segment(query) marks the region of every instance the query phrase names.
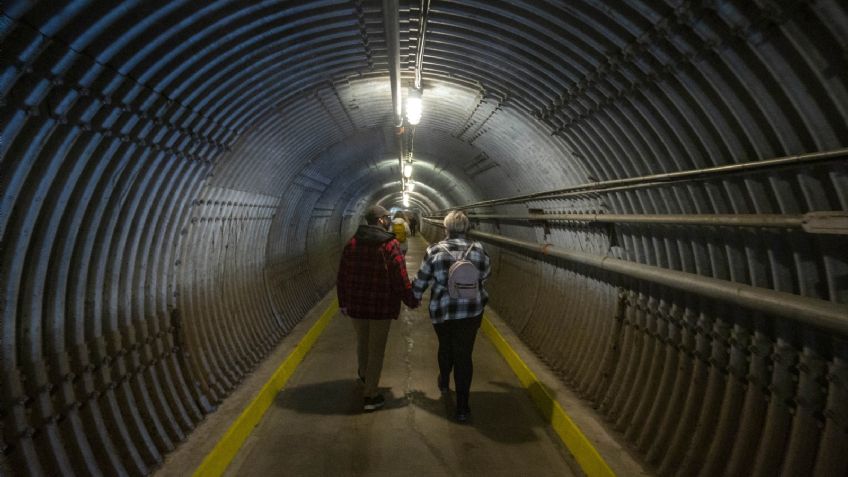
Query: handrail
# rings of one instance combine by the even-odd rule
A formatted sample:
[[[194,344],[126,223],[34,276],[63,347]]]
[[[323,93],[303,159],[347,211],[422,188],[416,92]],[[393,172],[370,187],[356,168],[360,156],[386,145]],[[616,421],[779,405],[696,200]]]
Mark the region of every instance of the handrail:
[[[848,234],[848,212],[838,211],[817,211],[804,214],[636,214],[604,214],[600,213],[572,214],[470,214],[467,216],[473,220],[495,220],[537,222],[544,221],[566,221],[592,223],[625,223],[724,226],[776,228],[800,228],[809,233],[832,234]],[[428,216],[427,218],[442,219],[444,216]]]
[[[743,173],[783,166],[802,165],[814,162],[832,160],[848,156],[848,147],[834,150],[794,155],[771,159],[698,169],[603,181],[582,184],[565,188],[473,203],[455,207],[457,209],[467,209],[494,206],[540,199],[549,199],[591,192],[600,192],[666,184],[672,182],[698,179],[722,174]]]
[[[567,250],[547,243],[542,244],[520,240],[480,231],[471,231],[468,235],[492,243],[520,248],[539,254],[551,256],[626,276],[655,283],[672,288],[710,298],[761,311],[840,333],[848,336],[848,305],[738,283],[614,258]],[[424,219],[428,223],[442,227],[438,220]]]

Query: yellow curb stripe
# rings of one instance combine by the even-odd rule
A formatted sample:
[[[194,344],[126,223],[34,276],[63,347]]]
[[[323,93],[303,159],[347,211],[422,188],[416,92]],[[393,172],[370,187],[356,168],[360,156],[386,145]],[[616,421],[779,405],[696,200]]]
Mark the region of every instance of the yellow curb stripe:
[[[296,346],[274,373],[267,383],[262,387],[258,394],[239,416],[195,471],[194,476],[221,476],[262,417],[317,339],[327,326],[338,310],[338,303],[335,299],[332,303]]]
[[[551,393],[509,345],[497,329],[488,319],[484,317],[481,328],[486,335],[507,362],[522,384],[527,390],[535,404],[545,419],[549,421],[555,431],[565,445],[574,456],[584,472],[590,477],[606,477],[615,475],[608,465],[587,438],[554,398]]]

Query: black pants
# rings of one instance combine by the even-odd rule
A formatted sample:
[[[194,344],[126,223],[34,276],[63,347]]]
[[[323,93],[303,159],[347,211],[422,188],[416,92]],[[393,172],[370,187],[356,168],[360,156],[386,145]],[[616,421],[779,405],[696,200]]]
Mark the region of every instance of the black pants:
[[[469,392],[473,373],[472,352],[477,332],[481,325],[482,315],[472,318],[445,321],[439,324],[433,324],[439,341],[438,360],[440,372],[444,379],[448,379],[452,370],[454,371],[454,379],[457,401],[457,411],[469,411]]]

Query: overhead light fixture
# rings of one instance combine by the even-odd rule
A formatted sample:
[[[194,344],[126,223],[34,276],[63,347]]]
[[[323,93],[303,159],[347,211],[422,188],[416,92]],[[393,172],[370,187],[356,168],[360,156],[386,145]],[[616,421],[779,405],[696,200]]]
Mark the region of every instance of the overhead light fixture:
[[[409,201],[410,201],[408,192],[403,192],[402,197],[402,202],[404,207],[409,207]]]
[[[403,167],[403,176],[408,179],[411,178],[413,169],[412,162],[406,162]]]
[[[423,107],[421,91],[411,87],[408,91],[406,106],[406,114],[407,120],[410,125],[417,125],[422,117]]]
[[[407,188],[407,189],[409,192],[413,192],[415,187],[415,183],[411,180],[408,180],[406,184]]]

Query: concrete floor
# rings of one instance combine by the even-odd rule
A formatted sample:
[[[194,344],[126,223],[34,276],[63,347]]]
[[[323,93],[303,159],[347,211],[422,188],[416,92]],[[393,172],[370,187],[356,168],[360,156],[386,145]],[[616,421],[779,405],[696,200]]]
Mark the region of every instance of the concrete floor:
[[[403,309],[400,318],[392,324],[380,388],[387,399],[386,408],[372,413],[362,413],[361,387],[357,382],[354,332],[348,318],[338,315],[329,325],[231,464],[225,475],[371,476],[497,475],[581,475],[574,460],[538,413],[510,369],[486,338],[479,333],[474,353],[475,374],[471,392],[472,423],[461,424],[454,422],[454,394],[442,396],[437,387],[436,338],[428,318],[426,301],[416,310]],[[426,244],[419,238],[412,238],[406,264],[411,276],[416,272]]]

